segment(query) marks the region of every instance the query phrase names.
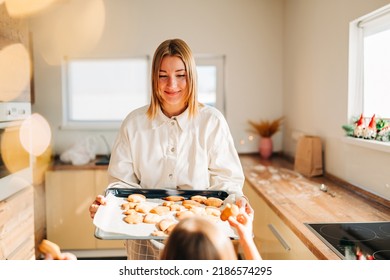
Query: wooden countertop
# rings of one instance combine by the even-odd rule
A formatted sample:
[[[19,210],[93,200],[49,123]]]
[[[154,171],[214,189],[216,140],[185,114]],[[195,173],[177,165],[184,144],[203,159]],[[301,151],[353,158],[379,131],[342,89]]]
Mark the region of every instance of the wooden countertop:
[[[70,163],[62,162],[59,158],[58,156],[55,156],[49,169],[54,171],[61,170],[107,170],[108,166],[108,157],[106,156],[98,155],[95,160],[91,161],[86,164],[80,165],[73,165]]]
[[[359,222],[390,221],[390,207],[386,206],[387,201],[380,198],[373,200],[374,196],[367,196],[364,192],[336,181],[331,177],[323,176],[307,178],[293,171],[293,163],[281,157],[274,156],[266,162],[256,155],[240,155],[246,179],[254,189],[259,196],[263,198],[266,202],[318,259],[340,260],[340,258],[309,229],[304,223]],[[328,192],[323,192],[319,188],[322,183],[328,187]]]

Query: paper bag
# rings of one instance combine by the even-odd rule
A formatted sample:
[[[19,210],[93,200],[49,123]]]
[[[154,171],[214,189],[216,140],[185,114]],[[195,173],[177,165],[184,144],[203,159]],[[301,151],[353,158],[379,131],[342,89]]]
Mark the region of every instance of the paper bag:
[[[322,147],[320,138],[315,136],[303,136],[299,138],[297,145],[294,166],[294,170],[300,173],[305,176],[309,177],[318,176],[323,174],[322,155]]]

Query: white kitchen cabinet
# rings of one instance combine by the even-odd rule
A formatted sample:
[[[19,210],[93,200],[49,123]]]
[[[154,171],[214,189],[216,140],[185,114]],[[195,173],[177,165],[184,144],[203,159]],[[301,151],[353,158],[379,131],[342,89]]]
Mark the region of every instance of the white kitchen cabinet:
[[[314,255],[282,220],[267,204],[262,197],[257,194],[250,183],[246,182],[244,186],[244,193],[248,198],[252,207],[255,211],[253,227],[255,243],[261,255],[264,260],[314,260],[318,259]]]
[[[34,207],[33,188],[32,186],[28,186],[0,202],[0,260],[4,259],[13,260],[31,260],[35,259],[34,223]]]
[[[45,188],[46,196],[47,239],[58,244],[62,250],[85,250],[108,249],[123,249],[123,241],[119,240],[112,241],[102,240],[98,240],[94,235],[95,227],[89,213],[89,207],[97,195],[103,193],[108,184],[107,174],[106,170],[87,169],[85,170],[54,170],[46,172]]]

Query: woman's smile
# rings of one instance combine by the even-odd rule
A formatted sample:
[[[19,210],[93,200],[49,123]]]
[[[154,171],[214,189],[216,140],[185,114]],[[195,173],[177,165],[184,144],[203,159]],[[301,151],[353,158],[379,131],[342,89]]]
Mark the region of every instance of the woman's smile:
[[[162,108],[165,114],[170,117],[182,113],[186,109],[187,105],[186,99],[187,95],[187,78],[185,66],[183,62],[179,57],[173,56],[167,56],[162,59],[159,75],[159,88],[162,100]]]

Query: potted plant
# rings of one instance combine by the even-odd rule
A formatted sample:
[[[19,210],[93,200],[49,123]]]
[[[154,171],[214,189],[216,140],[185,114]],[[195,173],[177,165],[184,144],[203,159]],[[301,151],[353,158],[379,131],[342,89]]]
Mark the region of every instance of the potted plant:
[[[259,147],[259,153],[263,159],[268,159],[272,154],[273,149],[272,136],[279,131],[284,118],[285,117],[281,117],[272,121],[266,120],[260,120],[259,122],[255,122],[250,120],[248,122],[250,127],[249,131],[257,134],[260,136]]]

